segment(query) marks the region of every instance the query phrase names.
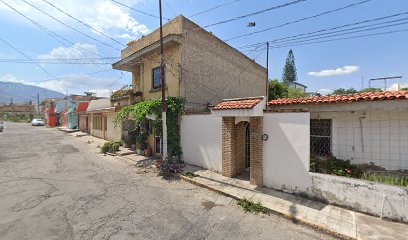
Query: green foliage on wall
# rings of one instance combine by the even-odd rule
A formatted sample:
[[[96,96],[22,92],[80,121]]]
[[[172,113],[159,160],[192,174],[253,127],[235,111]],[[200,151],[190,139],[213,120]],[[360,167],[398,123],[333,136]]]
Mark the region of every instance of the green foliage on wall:
[[[162,135],[162,106],[161,99],[154,99],[142,102],[129,106],[123,107],[120,112],[119,111],[114,120],[115,125],[121,124],[124,120],[131,119],[135,121],[136,125],[142,123],[146,123],[148,120],[147,116],[150,115],[156,117],[152,122],[157,134]],[[167,155],[171,158],[177,159],[181,159],[182,151],[180,144],[179,118],[184,109],[184,99],[179,97],[168,97],[166,101],[167,105],[167,144]]]

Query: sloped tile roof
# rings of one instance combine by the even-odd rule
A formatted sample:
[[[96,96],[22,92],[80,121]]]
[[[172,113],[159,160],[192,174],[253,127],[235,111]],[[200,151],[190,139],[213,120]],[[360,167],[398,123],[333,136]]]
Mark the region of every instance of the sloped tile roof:
[[[89,102],[80,102],[78,105],[76,112],[86,112],[89,104]]]
[[[309,104],[333,103],[350,102],[373,101],[390,100],[403,99],[408,100],[408,91],[387,91],[385,92],[374,92],[360,93],[349,95],[328,96],[322,97],[318,97],[300,98],[296,99],[288,98],[269,101],[268,103],[269,106],[275,105],[286,105]]]
[[[214,110],[225,110],[244,109],[250,109],[254,108],[257,104],[261,102],[262,98],[253,98],[249,99],[242,99],[230,100],[226,100],[216,105],[213,109]]]

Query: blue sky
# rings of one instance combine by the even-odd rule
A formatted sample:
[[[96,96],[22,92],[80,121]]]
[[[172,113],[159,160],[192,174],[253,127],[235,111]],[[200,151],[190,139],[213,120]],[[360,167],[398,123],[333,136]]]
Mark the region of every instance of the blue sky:
[[[392,34],[306,45],[270,49],[270,78],[280,78],[287,53],[291,47],[295,53],[299,82],[308,86],[310,91],[352,87],[358,89],[362,88],[362,77],[366,88],[370,78],[392,75],[403,75],[402,85],[408,85],[407,78],[408,74],[407,61],[408,46],[407,42],[408,32],[401,32]],[[0,37],[13,45],[34,60],[70,58],[120,57],[119,51],[77,33],[71,30],[28,5],[25,1],[30,3],[72,27],[115,48],[122,49],[123,46],[76,22],[41,0],[0,0]],[[66,93],[81,93],[88,90],[96,91],[100,95],[106,96],[111,91],[131,82],[130,73],[110,70],[110,65],[74,65],[40,64],[49,74],[45,73],[38,65],[9,63],[0,62],[0,81],[11,81],[31,84],[48,88]],[[57,0],[46,0],[63,10],[123,44],[147,34],[159,26],[159,19],[136,12],[107,0],[90,0],[86,1],[76,0],[65,1]],[[373,0],[364,4],[326,15],[246,37],[228,41],[229,44],[235,47],[286,37],[404,12],[408,12],[408,0]],[[361,1],[362,0],[308,0],[294,5],[270,11],[254,16],[207,28],[222,40],[306,17]],[[202,26],[293,1],[293,0],[241,0],[190,19]],[[163,0],[163,17],[172,18],[182,13],[186,17],[232,0]],[[145,12],[158,15],[158,0],[116,0],[122,3]],[[58,41],[6,6],[2,1],[10,5],[28,17],[69,41],[62,40]],[[22,55],[0,41],[0,59],[25,59]],[[395,30],[408,29],[407,24],[346,36],[385,32]],[[255,60],[265,66],[266,57],[263,53]],[[396,81],[389,81],[389,89],[395,88]],[[248,22],[256,22],[256,26],[251,28],[247,27]],[[383,87],[382,82],[372,84],[376,87]],[[408,18],[406,15],[393,19]],[[252,59],[258,52],[249,55]]]

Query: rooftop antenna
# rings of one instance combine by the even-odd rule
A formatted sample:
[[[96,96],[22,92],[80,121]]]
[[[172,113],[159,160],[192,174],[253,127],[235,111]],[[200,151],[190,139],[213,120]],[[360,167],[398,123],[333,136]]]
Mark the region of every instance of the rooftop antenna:
[[[384,91],[386,91],[387,87],[387,80],[396,79],[400,79],[403,77],[401,76],[387,76],[389,77],[374,78],[369,80],[369,86],[371,89],[371,81],[384,81]],[[399,90],[399,85],[398,88]]]

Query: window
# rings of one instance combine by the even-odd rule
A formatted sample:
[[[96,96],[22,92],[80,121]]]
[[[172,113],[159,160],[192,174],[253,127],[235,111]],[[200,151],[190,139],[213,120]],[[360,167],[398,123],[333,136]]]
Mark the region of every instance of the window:
[[[160,67],[157,67],[152,70],[152,87],[153,89],[157,89],[161,87],[161,75],[160,77],[161,72]],[[163,68],[164,74],[164,80],[166,77],[166,67],[164,64]]]
[[[331,119],[311,119],[310,122],[310,148],[311,154],[312,156],[325,157],[329,157],[331,154]]]
[[[102,116],[93,116],[93,120],[92,118],[93,121],[92,128],[96,130],[102,130]]]

